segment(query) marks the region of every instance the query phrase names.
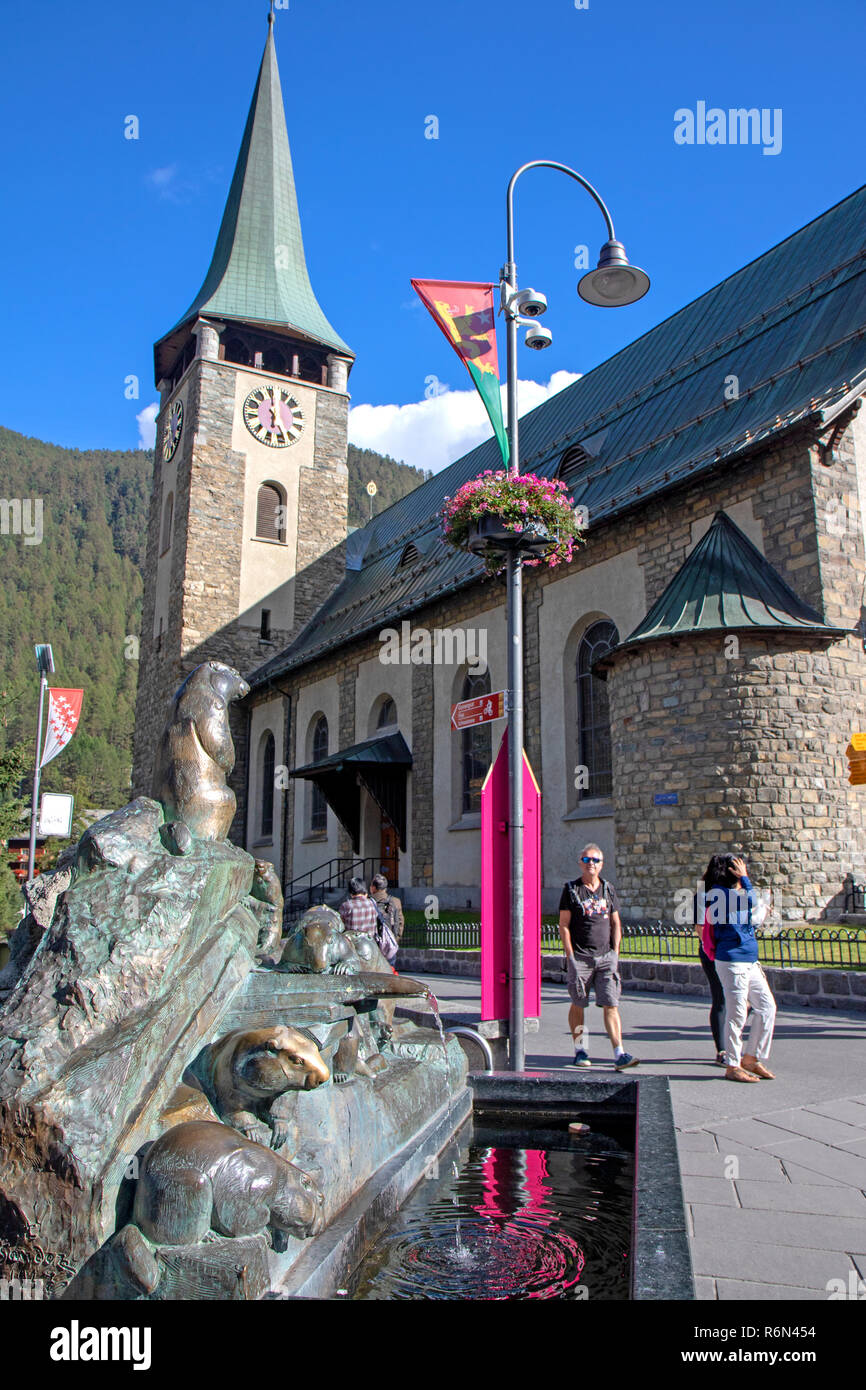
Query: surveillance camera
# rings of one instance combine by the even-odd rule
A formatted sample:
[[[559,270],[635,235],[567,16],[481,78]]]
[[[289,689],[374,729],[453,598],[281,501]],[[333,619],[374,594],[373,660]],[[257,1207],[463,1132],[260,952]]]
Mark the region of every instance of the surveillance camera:
[[[548,307],[545,295],[530,288],[520,292],[514,296],[513,306],[522,317],[533,318],[541,316]]]
[[[552,335],[551,331],[541,325],[535,325],[527,330],[524,341],[526,346],[534,350],[541,350],[549,346],[552,341]]]

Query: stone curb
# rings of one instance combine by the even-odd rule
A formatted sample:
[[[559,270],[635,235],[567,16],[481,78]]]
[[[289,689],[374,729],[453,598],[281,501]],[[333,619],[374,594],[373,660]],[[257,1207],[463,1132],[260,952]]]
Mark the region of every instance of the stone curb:
[[[779,1005],[797,1005],[824,1009],[866,1012],[866,972],[825,969],[795,969],[765,967],[768,982]],[[621,960],[620,967],[624,988],[628,991],[710,996],[700,963],[641,960]],[[406,949],[399,952],[396,964],[401,973],[434,973],[478,979],[481,973],[480,951],[451,951],[443,949],[417,950]],[[542,980],[566,984],[564,956],[546,953],[542,958]]]

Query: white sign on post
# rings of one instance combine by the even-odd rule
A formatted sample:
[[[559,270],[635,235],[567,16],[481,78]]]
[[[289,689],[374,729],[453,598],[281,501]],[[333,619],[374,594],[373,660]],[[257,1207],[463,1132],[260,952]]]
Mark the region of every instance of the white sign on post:
[[[43,793],[40,809],[39,834],[43,836],[57,836],[66,838],[70,836],[72,823],[74,799],[73,795],[65,794]]]

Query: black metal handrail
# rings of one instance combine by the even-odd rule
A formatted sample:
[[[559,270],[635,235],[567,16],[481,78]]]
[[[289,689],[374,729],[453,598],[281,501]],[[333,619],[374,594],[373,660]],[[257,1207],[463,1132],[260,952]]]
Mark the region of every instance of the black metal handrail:
[[[316,897],[336,887],[345,888],[349,878],[359,876],[368,880],[376,870],[377,860],[373,857],[333,857],[296,878],[287,887],[284,896],[286,917],[314,905]],[[313,877],[321,874],[314,883]]]
[[[803,928],[784,928],[774,932],[758,931],[759,959],[766,965],[781,967],[812,965],[827,967],[858,967],[866,969],[866,931],[842,928],[826,930]],[[656,922],[624,924],[620,953],[622,958],[649,959],[670,962],[697,963],[699,939],[693,928]],[[406,925],[401,941],[403,949],[434,950],[480,950],[480,925],[479,921],[455,922],[433,920]],[[551,924],[542,924],[542,952],[560,953],[561,945],[557,927]]]

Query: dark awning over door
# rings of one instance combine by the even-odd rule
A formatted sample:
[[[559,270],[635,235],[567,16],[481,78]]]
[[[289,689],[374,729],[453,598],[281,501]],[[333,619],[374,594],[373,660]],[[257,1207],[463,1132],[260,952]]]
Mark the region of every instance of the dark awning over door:
[[[406,775],[412,764],[412,755],[402,734],[398,732],[370,739],[329,756],[321,761],[293,770],[292,776],[312,781],[320,790],[326,801],[350,836],[355,854],[360,850],[361,788],[366,789],[383,814],[387,816],[397,830],[401,851],[406,849],[407,804]]]

